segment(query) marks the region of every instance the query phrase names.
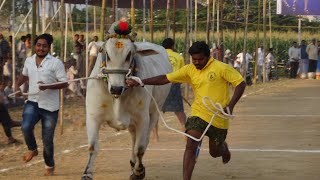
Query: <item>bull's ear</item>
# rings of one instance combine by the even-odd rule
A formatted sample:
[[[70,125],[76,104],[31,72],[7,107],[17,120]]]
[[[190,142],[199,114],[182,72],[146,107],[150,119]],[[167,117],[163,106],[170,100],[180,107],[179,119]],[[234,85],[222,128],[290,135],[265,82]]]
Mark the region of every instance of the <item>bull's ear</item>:
[[[146,56],[155,55],[159,53],[155,51],[150,49],[146,49],[146,50],[137,51],[136,53],[140,54],[142,56]]]

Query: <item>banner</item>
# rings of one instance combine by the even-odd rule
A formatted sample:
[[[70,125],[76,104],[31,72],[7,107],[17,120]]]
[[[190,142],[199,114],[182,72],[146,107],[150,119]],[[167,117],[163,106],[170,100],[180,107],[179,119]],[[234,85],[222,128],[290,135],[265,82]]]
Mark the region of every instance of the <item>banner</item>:
[[[320,0],[277,0],[277,14],[288,15],[320,15]]]

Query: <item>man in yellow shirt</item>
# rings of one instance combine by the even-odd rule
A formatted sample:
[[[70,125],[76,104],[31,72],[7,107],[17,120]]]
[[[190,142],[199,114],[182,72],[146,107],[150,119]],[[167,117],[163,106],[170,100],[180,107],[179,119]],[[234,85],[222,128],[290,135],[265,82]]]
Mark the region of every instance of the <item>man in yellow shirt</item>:
[[[143,79],[142,82],[147,85],[161,85],[169,83],[189,83],[193,90],[195,98],[191,108],[191,117],[189,117],[186,123],[186,133],[196,138],[200,138],[211,119],[213,115],[205,106],[202,102],[203,97],[207,96],[215,103],[220,103],[226,112],[227,106],[232,114],[234,107],[242,95],[245,89],[245,83],[241,75],[235,69],[224,63],[210,57],[210,50],[208,45],[202,41],[197,42],[193,43],[189,50],[189,53],[192,57],[192,64],[186,65],[174,72],[164,75]],[[214,158],[222,156],[223,164],[228,163],[231,158],[231,154],[225,141],[229,124],[228,120],[216,116],[214,119],[212,124],[206,134],[209,138],[209,153]],[[195,165],[196,159],[197,148],[200,142],[198,142],[190,138],[188,138],[184,154],[183,167],[183,180],[190,180]],[[139,83],[131,79],[126,80],[128,86],[138,86]],[[236,87],[231,99],[229,93],[229,83]]]
[[[183,101],[181,93],[181,84],[179,83],[173,83],[171,87],[170,91],[166,99],[162,109],[163,112],[174,112],[177,117],[179,120],[180,124],[184,127],[186,120],[186,115],[184,112]],[[184,65],[184,60],[182,56],[176,52],[173,51],[174,47],[174,40],[170,38],[166,38],[162,43],[162,45],[166,50],[168,54],[170,62],[172,66],[173,72],[174,72],[183,67]]]

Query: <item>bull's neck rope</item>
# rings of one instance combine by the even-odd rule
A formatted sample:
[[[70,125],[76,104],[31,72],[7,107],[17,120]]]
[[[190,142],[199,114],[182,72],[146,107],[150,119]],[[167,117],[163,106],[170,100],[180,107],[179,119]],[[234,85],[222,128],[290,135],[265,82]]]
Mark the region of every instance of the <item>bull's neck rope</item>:
[[[202,134],[200,138],[196,138],[186,133],[168,126],[161,112],[155,99],[150,92],[144,85],[142,81],[139,77],[131,76],[130,75],[129,79],[132,79],[138,82],[146,91],[150,96],[155,104],[157,110],[160,116],[160,118],[164,124],[166,128],[188,137],[198,142],[202,141],[203,138],[206,133],[213,122],[213,118],[214,120],[215,116],[218,116],[224,119],[231,119],[234,117],[230,112],[230,111],[229,107],[225,108],[227,109],[227,112],[225,112],[221,104],[219,103],[215,103],[207,96],[206,96],[202,98],[202,102],[208,111],[212,113],[212,118],[211,116],[210,122],[207,126],[205,130]],[[209,101],[209,105],[208,106],[207,101]],[[214,107],[214,109],[210,108],[213,107]]]

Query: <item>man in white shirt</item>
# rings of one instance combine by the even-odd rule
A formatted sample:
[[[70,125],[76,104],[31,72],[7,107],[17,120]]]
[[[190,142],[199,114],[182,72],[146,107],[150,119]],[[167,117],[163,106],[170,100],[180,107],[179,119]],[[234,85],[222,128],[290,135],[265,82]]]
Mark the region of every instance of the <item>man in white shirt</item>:
[[[317,45],[316,40],[317,39],[313,38],[311,43],[307,46],[306,51],[308,55],[309,59],[309,68],[308,72],[316,72],[317,65],[318,59],[318,43]]]
[[[290,78],[296,78],[299,65],[299,61],[301,58],[301,52],[299,47],[298,46],[297,42],[293,42],[291,47],[289,48],[288,52],[290,64]]]
[[[263,73],[264,56],[264,50],[262,45],[259,49],[258,47],[258,62],[257,66],[258,64],[257,69],[258,77],[258,81],[262,82],[262,78],[263,76],[262,71]]]
[[[240,53],[236,56],[238,58],[235,60],[234,67],[236,69],[242,74],[242,65],[244,61],[243,60],[244,56],[243,58],[243,54],[242,52]],[[248,53],[247,52],[245,49],[245,54],[246,54],[245,58],[246,58],[245,64],[246,68],[246,71],[248,71],[250,59],[251,60],[254,58]]]
[[[98,55],[99,47],[97,43],[98,39],[98,36],[94,36],[94,40],[93,41],[89,43],[88,47],[89,55],[89,69],[88,73],[90,77],[91,72],[93,69]]]
[[[19,87],[28,80],[29,82],[29,93],[34,94],[28,96],[28,100],[24,106],[22,128],[23,135],[29,151],[23,157],[24,162],[29,162],[33,157],[38,155],[38,148],[34,134],[34,128],[38,121],[41,120],[42,128],[43,154],[46,170],[44,175],[53,175],[55,165],[54,158],[54,146],[53,141],[55,128],[57,123],[59,107],[59,90],[68,86],[66,73],[62,61],[53,57],[49,53],[50,48],[54,38],[49,34],[42,34],[37,37],[34,42],[35,51],[34,55],[26,59],[22,73],[19,78],[15,87],[15,90],[19,90]],[[49,84],[57,82],[65,82],[67,83],[44,86],[39,86],[39,84]]]

